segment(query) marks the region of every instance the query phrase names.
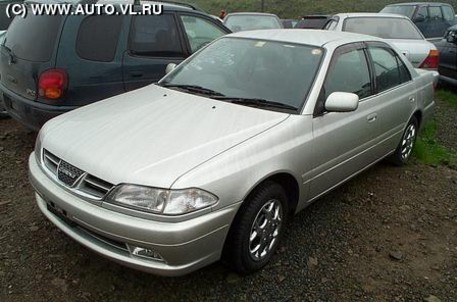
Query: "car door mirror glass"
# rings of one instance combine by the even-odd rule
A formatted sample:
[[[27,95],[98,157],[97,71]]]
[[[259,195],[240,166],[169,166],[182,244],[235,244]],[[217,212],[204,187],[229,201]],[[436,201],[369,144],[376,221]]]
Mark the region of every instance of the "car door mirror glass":
[[[325,104],[325,109],[330,112],[349,112],[354,111],[358,108],[359,98],[356,94],[352,93],[344,92],[333,92],[327,97]]]
[[[165,72],[165,74],[168,74],[169,73],[176,68],[177,64],[173,63],[169,63],[166,67]]]
[[[453,44],[457,43],[455,35],[455,32],[449,32],[447,36],[446,37],[446,41],[449,43],[455,43]]]

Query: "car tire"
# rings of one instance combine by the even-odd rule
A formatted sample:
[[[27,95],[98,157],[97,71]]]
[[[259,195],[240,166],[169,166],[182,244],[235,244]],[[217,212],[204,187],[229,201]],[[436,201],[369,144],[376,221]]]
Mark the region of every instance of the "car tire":
[[[410,158],[417,138],[418,128],[418,123],[417,118],[413,116],[408,123],[405,129],[401,139],[394,153],[390,156],[390,160],[393,164],[398,166],[402,166],[406,164]]]
[[[288,201],[287,196],[283,188],[275,182],[267,181],[255,190],[241,206],[232,224],[224,249],[224,259],[231,269],[240,274],[248,274],[257,271],[267,264],[277,248],[280,241],[283,235],[288,215]]]

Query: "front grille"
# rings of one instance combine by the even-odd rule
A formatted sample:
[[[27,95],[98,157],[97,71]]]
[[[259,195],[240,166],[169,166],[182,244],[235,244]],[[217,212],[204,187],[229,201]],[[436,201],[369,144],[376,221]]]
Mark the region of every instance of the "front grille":
[[[59,180],[70,186],[73,186],[78,179],[84,172],[80,169],[79,169],[68,163],[62,160],[61,160],[58,166],[57,172],[57,176]]]
[[[89,174],[82,170],[61,159],[45,149],[43,149],[43,162],[46,169],[60,181],[67,186],[72,188],[77,193],[95,199],[101,199],[112,189],[114,185],[101,179]]]

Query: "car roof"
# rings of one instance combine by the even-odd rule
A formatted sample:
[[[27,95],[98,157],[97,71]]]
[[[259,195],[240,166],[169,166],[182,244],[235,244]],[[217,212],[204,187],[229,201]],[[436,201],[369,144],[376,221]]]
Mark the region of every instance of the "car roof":
[[[225,16],[228,17],[226,16],[243,15],[250,15],[267,16],[274,16],[276,17],[277,15],[269,13],[250,12],[236,12],[234,13],[230,13]]]
[[[65,3],[77,5],[75,4],[110,4],[116,5],[125,4],[134,4],[134,0],[26,0],[25,3]],[[198,11],[203,12],[201,9],[194,5],[182,2],[166,1],[149,1],[140,1],[140,4],[162,4],[165,9],[193,11]]]
[[[387,17],[403,19],[407,19],[409,20],[410,19],[406,16],[398,14],[386,13],[378,13],[366,12],[363,12],[359,13],[338,13],[333,16],[344,17]]]
[[[451,5],[447,3],[435,2],[407,2],[403,3],[396,3],[385,5],[387,6],[391,6],[408,5],[412,5],[410,6],[417,5],[449,5],[449,6]]]
[[[322,47],[329,43],[335,43],[341,45],[355,42],[370,41],[383,41],[382,39],[366,35],[354,33],[333,31],[321,30],[293,29],[274,29],[270,30],[243,31],[227,35],[226,37],[230,37],[247,38],[265,40],[282,42],[315,46]]]

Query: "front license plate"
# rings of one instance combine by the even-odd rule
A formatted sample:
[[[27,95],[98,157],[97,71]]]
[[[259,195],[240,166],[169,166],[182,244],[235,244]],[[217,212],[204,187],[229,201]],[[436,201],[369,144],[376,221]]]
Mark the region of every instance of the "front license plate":
[[[66,211],[56,205],[52,202],[47,202],[47,209],[52,213],[69,225],[73,227],[77,225],[68,217],[68,216]]]

